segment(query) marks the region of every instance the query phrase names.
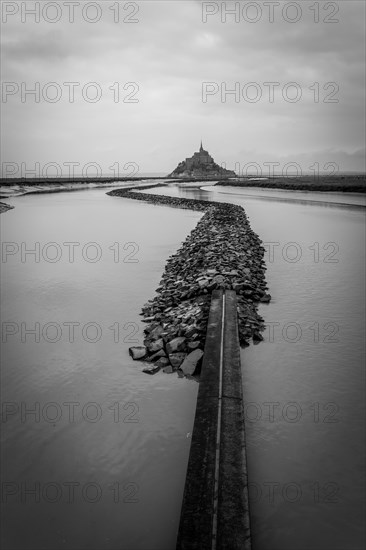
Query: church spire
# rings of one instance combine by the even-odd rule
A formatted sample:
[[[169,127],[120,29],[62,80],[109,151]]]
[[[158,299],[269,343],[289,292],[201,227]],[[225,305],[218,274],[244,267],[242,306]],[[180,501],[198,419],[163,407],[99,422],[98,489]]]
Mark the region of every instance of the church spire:
[[[201,138],[200,151],[201,153],[203,151],[202,140]]]

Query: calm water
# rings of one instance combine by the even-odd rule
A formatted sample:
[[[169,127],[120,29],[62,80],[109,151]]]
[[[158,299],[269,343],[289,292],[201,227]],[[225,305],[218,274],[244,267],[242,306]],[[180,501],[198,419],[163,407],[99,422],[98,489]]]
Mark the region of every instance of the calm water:
[[[3,242],[26,243],[29,250],[39,243],[46,258],[56,257],[57,248],[43,248],[47,243],[58,242],[62,252],[60,261],[53,263],[28,255],[24,264],[20,255],[9,256],[2,266],[2,321],[8,331],[19,326],[19,333],[7,337],[2,354],[2,401],[8,403],[2,425],[3,481],[12,484],[3,487],[9,494],[3,507],[2,547],[9,549],[142,549],[169,549],[174,547],[180,512],[198,384],[170,375],[147,376],[141,373],[142,365],[129,359],[128,348],[137,340],[142,344],[141,306],[154,295],[168,256],[174,252],[200,218],[200,213],[175,210],[106,196],[105,189],[79,192],[26,196],[11,200],[16,208],[1,216]],[[75,246],[75,261],[71,264],[65,242],[80,243],[80,247]],[[40,323],[40,335],[25,333]],[[86,259],[92,259],[102,250],[101,260],[92,264]],[[28,493],[38,483],[40,497]],[[86,247],[82,256],[82,247],[94,241],[100,248]],[[117,240],[120,244],[120,258],[115,257]],[[76,323],[73,338],[70,323]],[[125,243],[136,243],[123,250]],[[33,416],[24,409],[37,411]]]
[[[92,548],[159,550],[174,548],[197,393],[197,384],[161,373],[151,377],[141,374],[141,365],[130,360],[127,351],[131,340],[143,341],[139,313],[141,306],[155,294],[166,260],[195,225],[202,214],[107,197],[104,190],[13,198],[14,209],[1,216],[3,241],[34,246],[37,241],[48,259],[61,251],[44,245],[51,242],[60,244],[62,255],[58,262],[39,260],[14,252],[3,265],[3,321],[9,334],[3,346],[2,397],[7,403],[8,415],[2,426],[4,460],[2,481],[8,481],[2,542],[5,548],[69,549]],[[255,550],[362,549],[361,529],[363,493],[362,478],[364,395],[363,301],[364,255],[364,210],[345,203],[363,204],[355,195],[307,193],[289,193],[227,188],[179,188],[175,186],[150,192],[233,202],[244,206],[253,228],[267,245],[267,275],[273,302],[260,308],[268,326],[265,341],[242,352],[253,540]],[[70,263],[67,242],[75,244],[75,262]],[[102,251],[102,258],[94,263],[86,261]],[[69,332],[71,324],[76,322],[73,343]],[[39,322],[39,334],[27,334]],[[33,416],[23,408],[37,410]],[[36,495],[25,492],[36,487]],[[118,240],[120,257],[115,258]]]

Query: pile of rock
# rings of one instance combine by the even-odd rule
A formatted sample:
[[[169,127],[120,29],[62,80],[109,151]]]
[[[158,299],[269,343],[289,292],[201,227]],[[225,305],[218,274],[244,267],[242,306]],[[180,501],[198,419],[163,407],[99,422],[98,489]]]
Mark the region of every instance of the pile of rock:
[[[251,229],[243,209],[237,205],[138,193],[124,189],[111,191],[110,194],[161,204],[198,210],[206,210],[205,214],[177,252],[169,258],[160,285],[156,290],[157,295],[142,308],[142,315],[146,324],[144,346],[130,348],[130,353],[133,358],[152,363],[143,371],[153,374],[162,368],[166,373],[178,370],[183,375],[189,376],[199,372],[200,364],[203,355],[212,290],[218,289],[235,290],[237,295],[239,338],[242,346],[248,346],[251,339],[256,343],[263,339],[261,332],[264,328],[263,320],[257,313],[258,302],[268,303],[271,298],[266,292],[267,286],[265,280],[264,250],[260,239]]]
[[[143,192],[139,192],[133,191],[134,188],[125,188],[121,189],[114,189],[107,193],[107,195],[116,196],[162,205],[184,209],[187,209],[201,211],[207,210],[210,205],[216,205],[216,203],[212,203],[208,201],[199,200],[175,197],[171,197],[163,195],[144,194]],[[156,184],[158,185],[145,186],[141,191],[147,190],[151,188],[166,186],[163,184]]]

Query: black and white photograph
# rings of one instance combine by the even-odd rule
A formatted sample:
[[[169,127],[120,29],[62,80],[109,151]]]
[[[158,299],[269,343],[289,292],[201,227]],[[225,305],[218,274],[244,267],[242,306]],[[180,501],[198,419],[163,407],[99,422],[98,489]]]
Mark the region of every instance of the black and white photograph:
[[[1,123],[0,168],[1,289],[0,550],[363,550],[366,546],[365,436],[366,366],[366,4],[364,0],[231,1],[177,0],[1,0]]]

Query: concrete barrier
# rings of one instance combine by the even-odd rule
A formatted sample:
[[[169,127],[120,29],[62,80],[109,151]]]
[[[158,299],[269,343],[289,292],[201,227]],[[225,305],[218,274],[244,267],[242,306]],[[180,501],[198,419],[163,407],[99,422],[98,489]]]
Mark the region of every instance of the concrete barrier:
[[[245,434],[239,340],[238,334],[236,292],[226,291],[213,291],[207,330],[207,334],[196,409],[177,543],[177,550],[247,550],[251,548],[245,442]]]

